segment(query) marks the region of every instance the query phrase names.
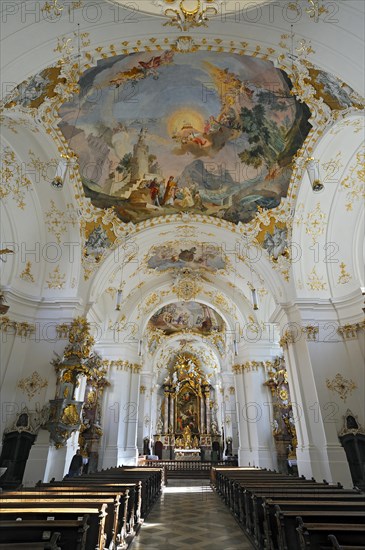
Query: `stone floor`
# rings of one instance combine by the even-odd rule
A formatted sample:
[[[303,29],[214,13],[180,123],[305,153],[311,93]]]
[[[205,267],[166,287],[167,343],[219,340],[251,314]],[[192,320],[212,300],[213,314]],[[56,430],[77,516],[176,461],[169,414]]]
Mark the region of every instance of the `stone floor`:
[[[162,495],[153,508],[138,535],[133,542],[130,550],[176,550],[180,549],[201,550],[253,550],[252,546],[228,509],[214,491],[210,488],[208,480],[170,480]]]

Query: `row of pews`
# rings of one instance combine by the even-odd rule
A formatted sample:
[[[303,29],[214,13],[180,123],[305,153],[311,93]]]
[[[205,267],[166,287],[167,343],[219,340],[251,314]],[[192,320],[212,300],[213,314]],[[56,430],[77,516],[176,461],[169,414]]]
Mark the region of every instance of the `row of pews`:
[[[328,549],[345,550],[365,550],[365,495],[356,489],[345,489],[340,485],[331,485],[326,482],[317,483],[314,479],[310,480],[286,475],[272,471],[253,468],[213,468],[211,472],[211,483],[230,509],[257,550],[324,550]]]
[[[122,550],[129,546],[155,501],[160,494],[162,481],[162,470],[158,468],[119,467],[78,477],[66,478],[62,482],[39,483],[33,488],[25,488],[15,491],[0,492],[0,549],[79,550]]]

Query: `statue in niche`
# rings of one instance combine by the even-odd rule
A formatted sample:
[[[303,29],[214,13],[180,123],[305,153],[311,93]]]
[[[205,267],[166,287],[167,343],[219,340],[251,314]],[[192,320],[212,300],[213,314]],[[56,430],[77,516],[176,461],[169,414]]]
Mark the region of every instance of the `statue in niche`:
[[[163,427],[163,423],[161,419],[160,418],[157,422],[156,427],[156,432],[157,434],[161,434]]]
[[[184,428],[183,435],[184,445],[185,449],[189,449],[192,448],[192,443],[191,430],[189,426],[187,426]]]

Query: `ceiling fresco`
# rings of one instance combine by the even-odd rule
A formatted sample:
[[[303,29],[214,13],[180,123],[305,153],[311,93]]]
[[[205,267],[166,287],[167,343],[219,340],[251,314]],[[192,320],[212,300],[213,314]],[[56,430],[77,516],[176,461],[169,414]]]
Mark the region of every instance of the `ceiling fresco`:
[[[290,93],[291,84],[285,74],[270,62],[243,55],[202,51],[181,54],[169,50],[123,55],[101,60],[95,67],[86,71],[80,81],[80,92],[60,108],[60,128],[71,148],[79,157],[80,172],[85,193],[97,208],[112,208],[123,222],[138,222],[155,217],[185,211],[214,216],[234,223],[251,221],[259,207],[269,209],[276,207],[287,194],[291,175],[292,160],[310,130],[308,108]]]
[[[148,324],[150,330],[157,329],[161,330],[167,335],[174,334],[184,329],[204,335],[214,331],[222,331],[224,328],[224,321],[218,313],[207,305],[196,302],[176,302],[165,306],[155,313],[151,318]]]
[[[173,268],[204,268],[210,271],[216,271],[226,268],[226,262],[223,256],[221,247],[210,243],[199,243],[191,241],[186,241],[184,247],[176,243],[168,243],[160,246],[156,246],[151,249],[151,254],[147,262],[148,268],[160,271],[164,271]]]

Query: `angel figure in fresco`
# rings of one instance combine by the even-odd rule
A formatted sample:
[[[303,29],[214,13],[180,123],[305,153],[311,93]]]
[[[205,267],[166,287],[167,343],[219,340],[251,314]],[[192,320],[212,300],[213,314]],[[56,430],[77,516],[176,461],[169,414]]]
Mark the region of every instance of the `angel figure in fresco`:
[[[162,56],[155,56],[150,59],[150,60],[146,62],[140,61],[138,62],[142,69],[145,75],[145,76],[152,75],[154,80],[158,79],[158,75],[157,68],[161,65],[162,61]]]
[[[277,227],[275,227],[273,235],[268,232],[266,233],[263,246],[273,258],[276,261],[281,254],[285,255],[288,246],[287,239],[287,229],[280,229]]]

